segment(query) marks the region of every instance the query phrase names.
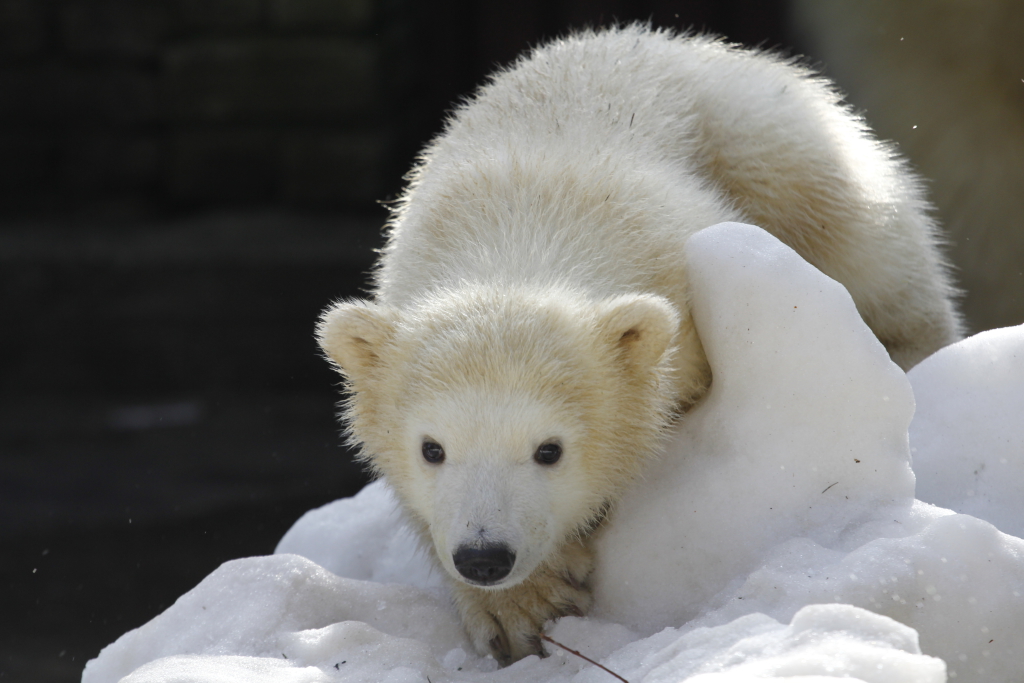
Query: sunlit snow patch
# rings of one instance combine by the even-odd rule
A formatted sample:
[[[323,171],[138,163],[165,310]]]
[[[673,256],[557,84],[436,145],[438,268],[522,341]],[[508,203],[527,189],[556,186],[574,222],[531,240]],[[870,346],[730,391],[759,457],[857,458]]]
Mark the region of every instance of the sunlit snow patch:
[[[589,618],[563,618],[549,630],[553,638],[599,661],[634,683],[733,683],[802,677],[801,682],[840,678],[878,683],[939,683],[949,676],[960,681],[1016,681],[1024,655],[1024,543],[977,519],[915,501],[907,431],[914,408],[910,385],[860,320],[847,293],[765,232],[751,227],[725,223],[696,235],[687,246],[695,317],[716,376],[708,399],[685,416],[660,461],[622,504],[599,543],[595,609]],[[446,598],[442,577],[418,550],[384,484],[376,483],[355,497],[307,513],[282,540],[276,556],[228,562],[164,613],[118,640],[87,666],[82,683],[114,682],[129,674],[130,683],[364,681],[613,682],[607,673],[553,647],[548,659],[528,658],[504,670],[473,653]],[[988,486],[979,515],[1014,517],[1021,500],[1003,500],[1023,479],[1018,463],[1003,470],[1011,480]],[[912,373],[915,389],[940,409],[958,410],[942,388],[955,378],[947,365],[935,364],[927,382]],[[923,463],[953,437],[930,443],[928,421],[914,420],[915,463]],[[1018,420],[991,408],[972,419],[991,422],[984,434],[1017,430]],[[999,348],[1020,358],[1024,331],[1014,327]],[[1019,381],[992,400],[1005,404],[1023,400]],[[981,345],[967,340],[956,354],[967,364]],[[955,454],[933,458],[938,480],[955,459]],[[990,406],[983,379],[970,400]],[[992,448],[993,438],[978,444],[978,455]]]

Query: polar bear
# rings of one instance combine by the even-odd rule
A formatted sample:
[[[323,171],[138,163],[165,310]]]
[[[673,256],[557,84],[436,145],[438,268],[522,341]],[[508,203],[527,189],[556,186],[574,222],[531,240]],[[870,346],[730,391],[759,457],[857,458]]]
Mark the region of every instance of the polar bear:
[[[317,328],[320,345],[348,383],[343,415],[366,463],[392,486],[421,538],[450,579],[454,600],[473,643],[505,664],[541,651],[540,633],[546,620],[588,610],[591,539],[628,483],[642,471],[667,429],[710,386],[710,369],[688,309],[682,245],[697,230],[724,221],[748,222],[766,229],[849,290],[863,318],[905,370],[960,335],[953,291],[919,182],[885,145],[875,141],[828,84],[790,61],[701,36],[679,36],[637,25],[599,32],[579,33],[539,48],[495,76],[452,115],[444,132],[427,147],[389,224],[388,241],[375,274],[373,301],[339,301],[324,313]]]

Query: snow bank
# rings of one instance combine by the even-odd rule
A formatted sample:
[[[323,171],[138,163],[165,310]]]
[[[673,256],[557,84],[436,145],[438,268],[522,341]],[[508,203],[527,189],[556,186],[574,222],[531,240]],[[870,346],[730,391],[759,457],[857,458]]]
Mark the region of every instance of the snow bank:
[[[606,675],[559,650],[543,661],[533,657],[500,671],[493,659],[466,654],[472,650],[448,604],[412,587],[380,584],[337,577],[309,560],[290,554],[228,562],[160,616],[118,640],[87,666],[83,681],[124,681],[131,683],[325,682],[330,681],[390,682],[455,681],[599,681]],[[638,682],[679,681],[681,675],[716,674],[707,681],[737,681],[798,675],[842,675],[880,683],[943,682],[945,669],[941,661],[920,655],[915,631],[890,619],[846,605],[815,605],[799,611],[788,628],[763,615],[749,615],[717,628],[667,629],[645,640],[621,626],[596,619],[565,619],[554,628],[554,638],[580,646],[590,656],[606,656],[607,664]]]
[[[240,681],[261,680],[312,681],[332,680],[383,681],[395,667],[415,668],[429,676],[442,666],[437,661],[454,649],[471,649],[456,615],[449,609],[446,602],[413,587],[341,578],[307,559],[290,554],[228,561],[163,613],[139,629],[126,634],[87,665],[82,681],[116,681],[135,670],[129,681]],[[338,678],[325,678],[320,669],[333,671]]]
[[[397,583],[421,587],[438,595],[447,596],[442,574],[419,545],[413,533],[404,523],[396,499],[383,482],[374,482],[352,497],[339,500],[308,512],[286,533],[277,546],[276,553],[292,553],[302,555],[340,576],[380,583]]]
[[[829,602],[853,604],[893,618],[918,630],[924,652],[942,657],[962,680],[1016,680],[1024,653],[1024,541],[1000,533],[989,523],[915,502],[908,431],[915,405],[910,383],[859,318],[849,294],[783,245],[754,228],[720,226],[701,232],[688,244],[688,265],[694,281],[694,315],[713,368],[714,382],[707,398],[686,416],[667,448],[665,457],[618,509],[614,523],[599,541],[595,577],[596,615],[648,632],[670,624],[717,625],[755,611],[786,622],[804,605]],[[959,461],[961,447],[981,431],[979,457],[1015,458],[1024,466],[1024,451],[1018,444],[1014,455],[1001,448],[1014,433],[1019,444],[1022,427],[1024,385],[1010,371],[1016,349],[1016,376],[1023,375],[1024,326],[1001,336],[999,345],[968,340],[935,355],[920,366],[940,392],[923,399],[943,406],[950,390],[971,372],[941,361],[947,353],[962,365],[991,367],[993,395],[986,395],[984,378],[974,380],[973,399],[994,409],[965,423],[952,408],[942,411],[941,471]],[[1021,511],[1024,470],[1009,471],[1001,490],[992,492],[990,509]],[[957,468],[948,481],[956,485]]]
[[[917,481],[917,495],[921,500],[987,520],[1004,532],[1019,537],[1024,536],[1024,374],[1024,325],[984,332],[939,351],[911,370],[908,375],[917,397],[917,413],[909,431]]]
[[[588,619],[567,619],[553,630],[555,638],[584,643],[591,656],[613,647],[616,651],[605,662],[632,681],[675,683],[686,677],[707,683],[774,680],[794,676],[844,677],[875,683],[940,683],[946,679],[943,662],[920,654],[914,630],[877,614],[845,605],[816,605],[802,609],[786,627],[763,615],[750,615],[725,626],[689,630],[667,629],[654,637],[637,641],[635,635],[618,626]],[[197,654],[171,655],[149,661],[122,680],[128,683],[258,682],[323,683],[338,681],[421,683],[428,681],[561,682],[608,682],[611,676],[559,650],[543,661],[533,656],[504,670],[497,670],[494,661],[467,655],[469,644],[449,631],[454,621],[439,605],[440,633],[432,632],[430,619],[420,623],[416,639],[397,637],[360,621],[343,621],[322,628],[280,633],[267,639],[265,629],[253,623],[234,632],[243,635],[242,644],[233,646],[237,654],[216,654],[197,646]],[[313,575],[325,571],[295,556],[278,556],[279,564],[262,563],[262,571],[279,571],[285,566],[305,575],[313,592],[325,589],[331,580]],[[207,580],[190,594],[216,601],[216,582]],[[154,630],[148,635],[178,641],[182,632]],[[345,610],[345,588],[325,604]],[[230,580],[229,564],[210,577]],[[278,586],[277,592],[297,590],[295,586]],[[350,586],[356,600],[360,589]],[[441,656],[437,651],[454,646]]]
[[[688,248],[695,316],[716,376],[710,395],[683,420],[656,466],[624,501],[598,543],[594,612],[587,618],[563,618],[548,631],[552,637],[605,664],[634,683],[670,682],[733,683],[800,677],[808,682],[838,678],[885,683],[960,681],[1017,681],[1024,655],[1024,542],[1001,532],[979,516],[1020,534],[1024,458],[1021,443],[1023,327],[980,335],[937,354],[910,373],[921,411],[915,421],[912,386],[859,319],[847,292],[757,228],[725,223],[693,237]],[[233,683],[237,681],[524,681],[609,682],[610,675],[554,647],[546,660],[530,657],[504,670],[473,652],[446,597],[443,578],[418,549],[385,485],[376,482],[356,496],[308,513],[283,537],[276,556],[228,562],[164,613],[116,641],[86,666],[82,683]],[[911,442],[924,498],[977,516],[959,514],[914,500]]]
[[[902,517],[914,498],[914,477],[910,467],[907,432],[915,404],[907,378],[861,320],[848,293],[785,246],[755,228],[737,225],[704,231],[689,241],[687,256],[694,297],[693,314],[712,367],[714,381],[708,396],[683,419],[663,458],[616,511],[616,521],[599,542],[595,589],[601,613],[634,626],[660,627],[688,622],[706,611],[713,596],[757,567],[767,550],[793,537],[805,538],[837,550],[867,522]]]

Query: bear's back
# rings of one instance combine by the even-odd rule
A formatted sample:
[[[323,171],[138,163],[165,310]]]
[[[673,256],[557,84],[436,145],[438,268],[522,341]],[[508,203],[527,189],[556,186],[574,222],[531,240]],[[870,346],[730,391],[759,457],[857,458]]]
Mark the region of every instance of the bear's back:
[[[622,293],[653,293],[667,298],[687,321],[687,286],[682,257],[683,242],[698,230],[725,221],[748,222],[767,230],[848,289],[866,322],[905,368],[959,335],[959,319],[951,300],[955,296],[920,182],[889,146],[876,140],[827,82],[789,61],[704,37],[678,36],[633,26],[607,32],[578,34],[539,49],[495,77],[453,115],[444,133],[427,148],[397,209],[376,278],[377,300],[402,308],[440,291],[450,292],[468,284],[499,288],[556,287],[575,290],[595,300]]]
[[[684,299],[678,271],[684,237],[710,224],[742,218],[697,165],[697,137],[693,129],[693,106],[680,81],[679,67],[698,60],[703,51],[726,54],[725,47],[708,39],[681,40],[637,28],[578,36],[546,46],[498,75],[454,115],[443,134],[429,147],[392,224],[390,240],[378,274],[378,299],[401,306],[436,289],[483,282],[499,286],[558,285],[592,293],[595,298],[633,291],[656,291],[680,305]]]

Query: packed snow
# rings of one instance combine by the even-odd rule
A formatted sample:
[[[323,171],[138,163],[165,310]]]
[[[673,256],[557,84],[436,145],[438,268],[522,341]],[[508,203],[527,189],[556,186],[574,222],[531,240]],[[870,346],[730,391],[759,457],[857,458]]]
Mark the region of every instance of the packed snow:
[[[1024,409],[1024,326],[986,332],[940,351],[905,376],[860,319],[847,292],[768,234],[751,226],[722,223],[691,238],[687,250],[695,318],[715,375],[710,394],[680,421],[659,459],[623,501],[597,541],[594,608],[586,618],[564,618],[548,626],[548,636],[598,661],[632,683],[734,683],[797,678],[808,683],[839,678],[875,683],[924,683],[1022,680],[1024,656],[1024,540]],[[401,512],[384,482],[376,482],[357,495],[309,512],[284,536],[274,555],[227,562],[162,614],[118,639],[85,667],[82,683],[389,682],[535,682],[612,683],[612,675],[553,645],[548,658],[529,657],[504,669],[473,651],[448,600],[444,580],[402,521]]]
[[[917,495],[921,500],[989,521],[1005,533],[1024,538],[1024,429],[1020,426],[1024,421],[1024,347],[1019,326],[988,331],[941,350],[908,373],[917,398],[917,411],[910,430],[911,449],[917,481]]]

